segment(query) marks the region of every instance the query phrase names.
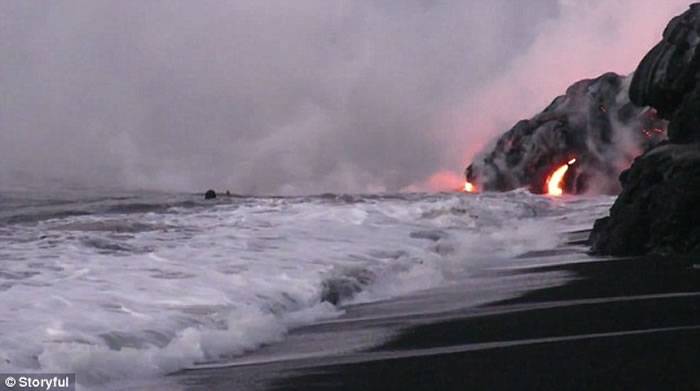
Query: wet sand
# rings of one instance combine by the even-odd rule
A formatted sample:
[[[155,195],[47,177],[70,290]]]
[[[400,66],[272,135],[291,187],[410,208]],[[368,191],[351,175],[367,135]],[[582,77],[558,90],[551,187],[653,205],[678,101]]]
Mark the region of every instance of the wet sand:
[[[194,371],[177,382],[189,389],[274,390],[700,390],[700,269],[688,262],[648,259],[628,259],[590,262],[503,272],[504,276],[513,273],[539,275],[551,272],[564,271],[575,276],[573,280],[561,286],[534,290],[515,298],[479,306],[473,310],[447,316],[445,320],[408,327],[378,347],[352,354]]]

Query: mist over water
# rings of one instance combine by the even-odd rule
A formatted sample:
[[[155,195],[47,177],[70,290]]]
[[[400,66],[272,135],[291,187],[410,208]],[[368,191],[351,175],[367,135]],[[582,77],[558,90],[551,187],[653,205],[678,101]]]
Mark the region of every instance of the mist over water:
[[[284,341],[290,331],[321,321],[341,319],[349,304],[385,302],[392,310],[420,314],[448,311],[516,295],[521,290],[554,283],[546,273],[517,284],[515,276],[498,277],[484,268],[517,268],[536,265],[586,261],[585,248],[569,241],[569,232],[590,228],[593,218],[609,209],[611,197],[548,199],[520,190],[508,193],[371,195],[367,196],[235,197],[214,202],[194,201],[187,195],[131,195],[82,199],[20,199],[0,195],[0,372],[75,372],[84,389],[124,389],[124,381],[152,379],[159,387],[136,387],[132,389],[183,389],[163,386],[168,380],[164,375],[209,364],[228,364],[256,352],[263,346]],[[372,329],[372,338],[355,340],[336,335],[336,340],[313,354],[333,354],[373,347],[388,330]],[[428,298],[435,288],[460,292],[454,300],[418,301],[408,307],[394,306],[392,299],[421,294]]]
[[[406,1],[399,3],[375,1],[249,1],[226,2],[114,1],[29,2],[16,0],[0,2],[0,187],[0,191],[19,186],[57,187],[70,185],[166,190],[230,189],[236,193],[283,194],[447,189],[459,182],[461,171],[477,150],[520,117],[532,115],[575,80],[608,71],[630,72],[661,32],[667,18],[687,7],[688,1],[604,1],[576,2],[561,0],[511,1]]]
[[[477,306],[564,283],[578,275],[545,267],[593,261],[586,239],[595,220],[609,211],[613,197],[597,195],[543,197],[521,189],[473,194],[450,191],[463,184],[463,167],[490,141],[521,118],[530,117],[577,80],[610,71],[628,74],[659,36],[669,17],[682,11],[688,2],[676,0],[420,0],[388,1],[268,0],[263,1],[79,0],[52,2],[1,0],[0,5],[0,373],[73,372],[84,389],[157,389],[191,388],[178,374],[263,360],[323,360],[373,349],[412,327],[467,314]],[[211,201],[190,193],[210,188],[238,193]],[[497,343],[531,343],[542,339],[510,340],[499,338]],[[555,305],[581,305],[564,298]],[[416,357],[434,349],[418,347]]]

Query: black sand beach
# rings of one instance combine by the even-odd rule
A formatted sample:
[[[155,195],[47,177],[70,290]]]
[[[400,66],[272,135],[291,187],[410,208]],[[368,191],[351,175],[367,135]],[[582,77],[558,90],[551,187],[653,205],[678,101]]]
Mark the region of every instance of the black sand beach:
[[[407,328],[377,348],[331,357],[290,360],[187,372],[175,376],[188,389],[240,390],[245,389],[309,390],[453,390],[700,390],[700,270],[690,262],[648,258],[644,259],[613,259],[503,272],[504,279],[510,274],[538,276],[553,272],[573,273],[574,278],[564,285],[531,291],[512,299],[498,301],[464,311],[444,314],[444,319]]]

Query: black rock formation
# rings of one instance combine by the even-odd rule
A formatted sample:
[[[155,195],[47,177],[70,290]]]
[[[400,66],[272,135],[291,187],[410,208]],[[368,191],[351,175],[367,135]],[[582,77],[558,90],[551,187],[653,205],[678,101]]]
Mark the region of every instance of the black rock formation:
[[[206,200],[215,199],[217,198],[217,195],[215,191],[213,190],[207,190],[204,196]]]
[[[544,193],[546,179],[558,167],[575,157],[578,161],[568,172],[565,178],[565,191],[569,193],[579,193],[589,190],[597,192],[617,194],[620,189],[617,178],[622,170],[628,167],[631,161],[643,151],[665,139],[666,122],[658,119],[655,111],[632,104],[628,97],[628,88],[632,77],[623,77],[611,72],[594,79],[581,80],[568,88],[565,95],[557,97],[543,112],[528,120],[522,120],[498,139],[493,149],[474,161],[466,170],[466,179],[480,190],[507,191],[525,186],[535,193]]]
[[[700,43],[700,4],[693,4],[688,11],[672,20],[664,32],[663,40],[646,55],[636,72],[630,91],[632,102],[654,106],[660,116],[669,120],[669,142],[653,149],[636,160],[630,169],[621,175],[623,190],[610,211],[610,216],[596,221],[590,240],[593,252],[597,254],[624,255],[658,254],[665,255],[700,255],[700,157],[700,86],[696,84],[700,73],[700,53],[695,51]]]
[[[700,207],[697,203],[700,199],[700,144],[667,144],[656,148],[636,160],[632,167],[621,176],[623,191],[610,211],[610,216],[596,221],[591,237],[593,252],[614,255],[641,255],[649,253],[664,254],[700,254]]]
[[[698,70],[700,66],[700,53],[697,49],[700,44],[700,4],[695,3],[685,13],[672,19],[663,34],[663,38],[644,58],[635,72],[630,89],[630,97],[633,102],[642,106],[653,106],[661,117],[670,120],[668,131],[669,140],[680,143],[700,141],[700,85],[698,85]]]

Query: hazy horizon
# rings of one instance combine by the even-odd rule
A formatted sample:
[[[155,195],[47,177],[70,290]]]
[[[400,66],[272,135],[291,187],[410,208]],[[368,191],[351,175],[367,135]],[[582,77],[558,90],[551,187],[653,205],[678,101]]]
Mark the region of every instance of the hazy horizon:
[[[149,1],[104,1],[36,2],[12,0],[0,3],[0,154],[0,190],[23,184],[64,183],[132,189],[195,191],[213,188],[248,194],[287,194],[448,189],[460,183],[462,170],[477,151],[519,119],[536,113],[573,82],[609,71],[625,74],[632,72],[645,53],[657,42],[670,17],[683,11],[691,2],[632,0],[576,2],[569,0],[508,1],[411,0],[399,3],[386,1],[204,1],[196,2]]]

